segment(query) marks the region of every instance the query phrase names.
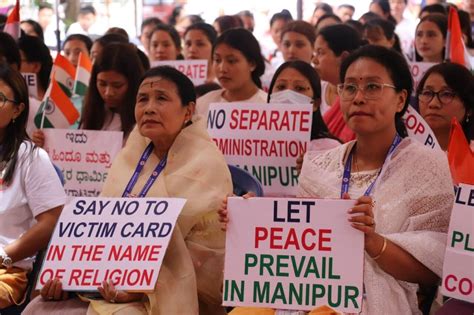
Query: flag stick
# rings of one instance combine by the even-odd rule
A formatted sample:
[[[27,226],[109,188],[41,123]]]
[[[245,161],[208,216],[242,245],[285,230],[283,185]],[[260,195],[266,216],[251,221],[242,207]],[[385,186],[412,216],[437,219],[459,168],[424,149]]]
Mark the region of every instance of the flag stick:
[[[40,125],[40,129],[42,130],[44,125],[45,116],[46,112],[46,106],[48,105],[49,101],[49,97],[47,97],[46,100],[46,102],[43,108],[42,117]]]

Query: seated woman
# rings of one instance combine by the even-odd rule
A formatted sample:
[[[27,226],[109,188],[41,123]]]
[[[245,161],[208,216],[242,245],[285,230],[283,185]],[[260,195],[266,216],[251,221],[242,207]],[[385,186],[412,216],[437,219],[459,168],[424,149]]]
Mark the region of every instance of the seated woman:
[[[365,234],[364,243],[365,254],[364,277],[365,299],[362,306],[362,314],[419,314],[416,292],[419,285],[436,285],[442,272],[447,229],[454,198],[451,178],[446,157],[409,138],[401,118],[408,107],[408,98],[412,89],[412,81],[409,68],[403,56],[387,48],[375,46],[365,46],[347,57],[341,65],[341,82],[338,86],[343,116],[349,127],[357,134],[355,140],[304,161],[300,177],[300,197],[323,198],[357,198],[356,205],[349,211],[348,224]],[[226,222],[226,202],[221,207],[222,222]]]
[[[222,283],[223,259],[225,240],[225,235],[220,229],[217,212],[220,202],[224,196],[232,192],[232,183],[227,165],[222,155],[207,134],[205,120],[198,118],[192,119],[195,108],[195,96],[193,84],[187,77],[171,67],[156,67],[147,72],[140,84],[135,107],[136,127],[132,132],[124,148],[115,160],[103,189],[102,196],[111,197],[120,197],[128,194],[139,197],[176,197],[188,199],[179,217],[161,268],[155,292],[147,294],[134,294],[116,290],[113,285],[104,282],[104,287],[99,289],[105,300],[90,302],[89,312],[103,314],[225,314],[221,301],[220,287]],[[131,191],[125,191],[144,150],[151,150],[151,154]],[[24,314],[51,314],[47,305],[55,303],[43,302],[38,298],[28,307]],[[62,298],[61,294],[55,295],[54,290],[42,290],[42,297],[46,300]],[[152,174],[160,161],[166,161],[164,168],[155,178]],[[144,189],[146,182],[155,179],[149,190]],[[58,314],[65,314],[65,309],[57,306]],[[86,313],[88,304],[84,304],[82,314]],[[53,286],[58,289],[58,283],[54,282]]]
[[[0,63],[0,310],[12,305],[21,303],[27,284],[27,272],[31,269],[34,255],[47,246],[66,198],[58,176],[46,152],[34,146],[26,134],[26,126],[29,108],[28,90],[22,75],[4,63]]]
[[[471,142],[471,147],[474,147],[474,78],[470,71],[463,66],[453,63],[442,63],[432,67],[425,73],[418,86],[417,91],[420,113],[430,127],[433,131],[442,149],[446,151],[448,147],[451,128],[451,122],[452,118],[456,118],[462,127],[467,140]]]

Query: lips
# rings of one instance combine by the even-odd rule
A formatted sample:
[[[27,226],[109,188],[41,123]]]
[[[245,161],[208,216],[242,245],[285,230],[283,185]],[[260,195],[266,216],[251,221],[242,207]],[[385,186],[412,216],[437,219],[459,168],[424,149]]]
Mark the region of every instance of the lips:
[[[360,111],[356,111],[358,112],[354,112],[349,115],[349,117],[360,117],[371,116],[370,114]]]
[[[231,81],[231,78],[222,76],[217,78],[219,79],[218,80],[221,82],[226,82]]]
[[[147,119],[142,122],[142,126],[151,125],[156,125],[161,123],[155,120],[149,119]]]

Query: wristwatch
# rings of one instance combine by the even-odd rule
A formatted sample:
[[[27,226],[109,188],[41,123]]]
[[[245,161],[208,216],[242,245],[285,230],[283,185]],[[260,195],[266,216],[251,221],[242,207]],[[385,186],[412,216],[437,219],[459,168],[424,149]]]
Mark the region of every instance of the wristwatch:
[[[12,267],[13,263],[13,261],[12,260],[4,250],[3,248],[0,248],[0,255],[1,261],[2,259],[1,265],[8,269]]]

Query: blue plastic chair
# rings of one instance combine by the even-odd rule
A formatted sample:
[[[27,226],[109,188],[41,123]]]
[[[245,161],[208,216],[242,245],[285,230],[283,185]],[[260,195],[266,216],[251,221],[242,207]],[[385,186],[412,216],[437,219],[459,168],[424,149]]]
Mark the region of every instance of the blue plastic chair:
[[[247,193],[251,192],[255,193],[257,197],[263,197],[263,188],[261,184],[258,179],[245,170],[238,167],[232,165],[228,165],[231,174],[234,190],[233,188],[233,193],[238,196],[242,196]]]

